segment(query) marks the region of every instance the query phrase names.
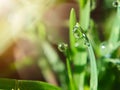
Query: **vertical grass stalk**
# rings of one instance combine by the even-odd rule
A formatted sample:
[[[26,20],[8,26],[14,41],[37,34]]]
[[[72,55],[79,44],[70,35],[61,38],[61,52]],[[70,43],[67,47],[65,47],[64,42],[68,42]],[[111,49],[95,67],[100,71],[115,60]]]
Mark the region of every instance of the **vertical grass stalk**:
[[[59,51],[63,52],[66,56],[66,63],[68,76],[69,80],[70,90],[76,90],[75,87],[74,81],[72,75],[70,63],[71,59],[70,61],[70,52],[68,48],[68,45],[64,43],[60,43],[58,46]]]
[[[80,12],[80,17],[79,15],[80,21],[80,25],[86,30],[88,30],[90,18],[90,7],[91,9],[90,4],[91,0],[78,0],[79,4]]]
[[[117,11],[117,12],[114,24],[113,25],[111,33],[109,40],[109,43],[113,44],[113,46],[116,45],[117,41],[118,43],[120,32],[120,1],[115,2],[117,1],[112,2],[114,3],[118,3],[117,7],[116,5]]]
[[[70,88],[71,90],[75,90],[74,81],[72,75],[70,64],[70,61],[68,57],[66,60],[68,75],[70,84]]]
[[[73,35],[73,31],[72,31],[74,26],[76,23],[76,14],[74,9],[72,8],[70,13],[69,26],[69,30],[70,28],[69,33],[70,43],[70,47],[73,53],[76,53],[76,48],[74,47],[75,43],[75,39]]]
[[[90,59],[90,90],[97,90],[98,81],[97,70],[96,62],[95,57],[93,50],[93,49],[89,40],[87,36],[84,31],[84,29],[82,29],[82,27],[78,24],[80,23],[76,23],[75,27],[73,31],[73,33],[75,36],[75,38],[77,34],[79,37],[79,39],[83,40],[85,44],[88,48],[88,51]]]

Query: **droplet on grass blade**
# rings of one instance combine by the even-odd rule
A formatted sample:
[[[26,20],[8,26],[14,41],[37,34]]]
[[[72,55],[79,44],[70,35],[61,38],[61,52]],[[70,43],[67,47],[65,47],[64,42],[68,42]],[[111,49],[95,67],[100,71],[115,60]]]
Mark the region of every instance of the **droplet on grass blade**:
[[[75,23],[77,24],[75,25],[73,30],[73,34],[75,38],[75,39],[79,40],[77,39],[83,39],[84,40],[84,44],[88,46],[90,46],[90,44],[88,38],[85,33],[83,29],[81,28],[83,27],[80,27],[79,23]],[[77,46],[78,46],[78,44],[74,45]]]
[[[73,30],[73,34],[76,39],[78,39],[82,38],[82,32],[80,31],[80,27],[78,23],[75,24],[77,25],[75,25]]]
[[[103,42],[102,44],[101,42],[100,49],[100,50],[103,55],[106,51],[107,42]]]
[[[101,46],[102,51],[104,49],[106,49],[106,43],[102,43]]]
[[[90,46],[89,40],[88,39],[85,33],[82,34],[84,38],[84,44],[88,46]]]
[[[116,0],[112,3],[113,7],[117,7],[120,6],[120,1]]]
[[[89,47],[90,45],[90,43],[86,41],[85,42],[84,44]]]
[[[100,51],[103,56],[107,58],[109,58],[111,56],[108,52],[109,48],[108,47],[108,43],[106,42],[102,42],[100,46]]]
[[[58,48],[61,52],[65,52],[67,50],[68,46],[68,45],[64,43],[60,43],[58,46]]]

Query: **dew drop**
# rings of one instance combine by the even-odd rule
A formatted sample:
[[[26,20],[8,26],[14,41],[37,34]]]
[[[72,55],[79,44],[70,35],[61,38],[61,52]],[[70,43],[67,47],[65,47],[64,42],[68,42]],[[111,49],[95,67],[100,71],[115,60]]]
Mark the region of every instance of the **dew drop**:
[[[87,41],[86,40],[84,44],[87,46],[90,46],[90,43]]]
[[[104,41],[101,45],[101,49],[104,50],[102,49],[106,49],[106,47],[107,43],[105,42]]]
[[[60,43],[59,45],[58,43],[58,47],[59,51],[64,52],[67,50],[68,46],[68,45],[64,43]]]
[[[107,43],[105,42],[103,42],[104,43],[101,43],[100,47],[102,52],[104,49],[105,51]]]
[[[105,45],[102,45],[101,48],[104,49],[106,48]]]
[[[101,54],[105,56],[105,57],[109,57],[107,56],[108,52],[107,54],[108,50],[108,46],[107,48],[108,43],[107,42],[103,42],[102,44],[101,42],[100,49]]]
[[[112,3],[113,7],[118,7],[120,4],[120,2],[117,0]]]
[[[82,34],[84,38],[84,44],[88,46],[90,46],[89,40],[88,39],[86,35],[87,34],[82,33],[84,34]]]
[[[79,24],[77,22],[76,25],[75,25],[73,30],[73,34],[76,39],[80,39],[82,36],[82,32],[80,30]]]

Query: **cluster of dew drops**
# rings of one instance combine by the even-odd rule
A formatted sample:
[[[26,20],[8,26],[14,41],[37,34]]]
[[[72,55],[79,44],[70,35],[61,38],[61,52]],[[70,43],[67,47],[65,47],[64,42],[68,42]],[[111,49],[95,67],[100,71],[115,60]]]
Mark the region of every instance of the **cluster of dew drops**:
[[[60,52],[66,52],[68,48],[68,45],[64,43],[60,43],[59,45],[58,43],[58,48]]]
[[[77,40],[82,39],[84,40],[84,44],[88,46],[90,46],[90,44],[87,36],[84,32],[84,31],[80,25],[78,24],[80,23],[76,23],[76,24],[73,29],[73,35],[76,40],[76,44],[77,42]]]
[[[77,24],[74,26],[72,33],[73,31],[73,35],[76,40],[76,44],[79,39],[83,39],[84,40],[84,44],[88,46],[90,46],[89,40],[88,39],[86,35],[83,31],[84,30],[80,27],[79,23],[75,23]],[[68,49],[68,45],[64,43],[60,43],[59,45],[58,43],[58,47],[59,51],[64,52]]]

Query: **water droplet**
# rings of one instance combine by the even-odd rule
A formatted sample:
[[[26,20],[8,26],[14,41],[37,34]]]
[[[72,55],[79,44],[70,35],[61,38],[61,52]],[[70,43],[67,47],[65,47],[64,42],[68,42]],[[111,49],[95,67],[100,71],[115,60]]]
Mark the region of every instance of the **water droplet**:
[[[109,50],[108,45],[108,43],[106,42],[102,42],[104,43],[101,43],[100,47],[100,51],[103,56],[107,57],[111,56],[108,54],[108,48]]]
[[[87,46],[90,46],[90,43],[87,41],[86,40],[84,44]]]
[[[65,52],[67,50],[68,46],[68,45],[64,43],[60,43],[58,46],[58,48],[61,52]]]
[[[82,36],[82,32],[80,31],[80,27],[78,23],[75,24],[77,25],[75,25],[73,30],[73,34],[76,39],[80,39]]]
[[[117,0],[112,3],[112,4],[114,7],[118,7],[120,4],[120,2]]]
[[[102,45],[101,48],[104,49],[106,48],[105,45]]]
[[[82,34],[84,38],[84,44],[88,46],[90,46],[89,40],[88,39],[85,33]]]
[[[85,33],[84,34],[84,30],[80,27],[79,23],[76,23],[76,24],[73,30],[73,34],[74,36],[77,40],[81,38],[84,40],[84,44],[88,46],[90,46],[89,40],[88,39]],[[75,46],[76,46],[77,48],[78,44],[77,42]]]
[[[104,49],[106,49],[107,43],[108,42],[105,42],[101,43],[101,47],[102,51]]]

